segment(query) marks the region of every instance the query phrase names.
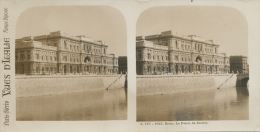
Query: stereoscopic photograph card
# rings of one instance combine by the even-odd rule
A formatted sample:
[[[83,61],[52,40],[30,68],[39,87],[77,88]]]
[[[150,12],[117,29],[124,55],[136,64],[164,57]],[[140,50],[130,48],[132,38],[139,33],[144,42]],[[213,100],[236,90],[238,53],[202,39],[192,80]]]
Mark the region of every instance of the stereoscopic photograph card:
[[[96,131],[100,132],[107,131],[260,131],[260,99],[259,78],[260,56],[259,52],[260,34],[260,2],[256,0],[232,0],[228,1],[180,0],[171,1],[165,0],[133,0],[129,1],[113,0],[102,1],[84,0],[25,1],[1,0],[0,7],[0,29],[0,53],[1,107],[1,132],[43,132]]]

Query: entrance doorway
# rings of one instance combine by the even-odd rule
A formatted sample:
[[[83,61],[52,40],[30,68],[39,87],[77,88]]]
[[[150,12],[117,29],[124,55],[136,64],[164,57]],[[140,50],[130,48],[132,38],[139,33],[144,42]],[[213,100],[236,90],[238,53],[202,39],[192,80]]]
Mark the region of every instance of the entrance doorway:
[[[70,73],[73,73],[73,69],[71,65],[70,68]]]
[[[64,72],[66,75],[67,71],[67,67],[68,66],[64,65]]]

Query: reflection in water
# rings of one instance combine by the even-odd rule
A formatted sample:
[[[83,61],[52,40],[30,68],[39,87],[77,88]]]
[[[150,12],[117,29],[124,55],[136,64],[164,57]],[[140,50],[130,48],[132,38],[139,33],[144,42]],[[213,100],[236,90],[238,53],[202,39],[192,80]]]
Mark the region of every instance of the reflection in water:
[[[246,87],[240,87],[238,88],[228,88],[226,89],[197,91],[193,92],[181,93],[162,95],[140,96],[137,97],[137,121],[177,121],[200,120],[248,120],[249,116],[248,96],[248,92]]]
[[[17,98],[17,120],[51,120],[55,121],[62,120],[127,120],[127,103],[125,90],[122,88],[118,89],[114,89],[95,91],[91,92],[77,93],[55,95],[41,96],[33,97]]]

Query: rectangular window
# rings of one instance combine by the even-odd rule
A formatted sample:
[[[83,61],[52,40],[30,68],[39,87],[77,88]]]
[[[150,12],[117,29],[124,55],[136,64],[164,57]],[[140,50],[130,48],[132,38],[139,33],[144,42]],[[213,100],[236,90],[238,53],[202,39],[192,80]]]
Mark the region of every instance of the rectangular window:
[[[65,40],[64,43],[64,49],[67,49],[67,45]]]
[[[139,50],[138,54],[138,58],[141,59],[141,52]]]
[[[175,60],[178,61],[178,56],[175,56]]]
[[[148,59],[151,59],[151,55],[152,54],[148,53]]]

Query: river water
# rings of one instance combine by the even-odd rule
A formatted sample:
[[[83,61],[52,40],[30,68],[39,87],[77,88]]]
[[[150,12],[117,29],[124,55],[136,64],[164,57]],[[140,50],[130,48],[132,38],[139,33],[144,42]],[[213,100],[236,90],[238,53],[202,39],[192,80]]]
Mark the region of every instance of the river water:
[[[127,120],[127,95],[124,88],[117,88],[119,89],[104,90],[89,92],[75,93],[55,95],[39,96],[35,97],[31,97],[17,98],[16,103],[16,114],[17,120],[22,121],[34,121],[36,120],[43,121],[76,120]]]
[[[246,87],[231,87],[231,88],[208,90],[191,92],[170,94],[161,95],[139,96],[137,98],[137,121],[181,121],[204,120],[249,120],[249,95],[248,91]]]

